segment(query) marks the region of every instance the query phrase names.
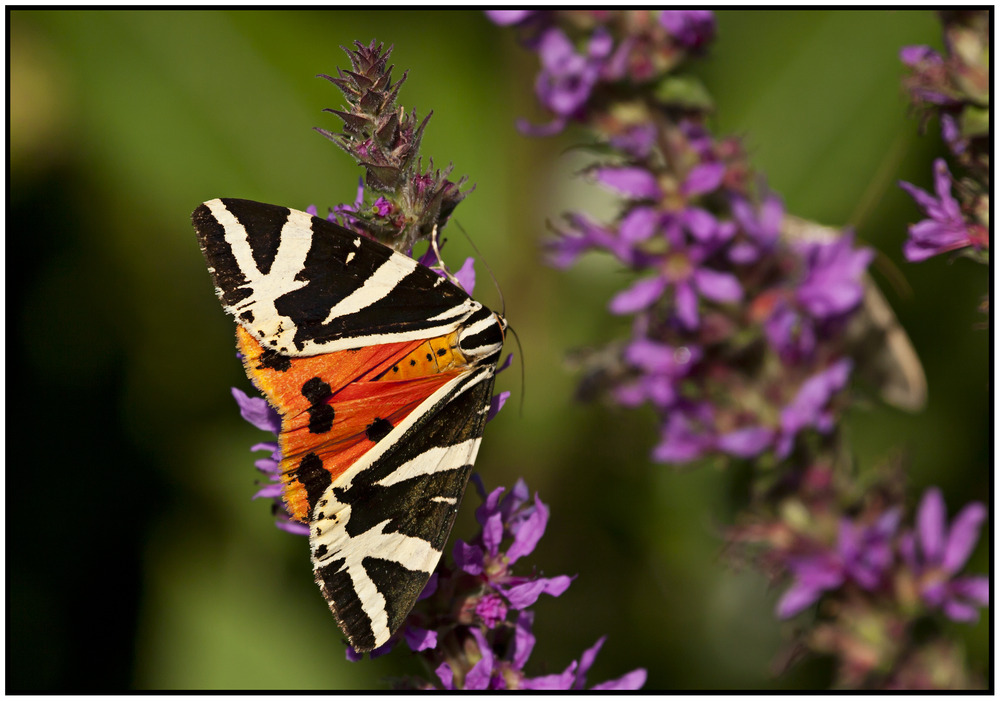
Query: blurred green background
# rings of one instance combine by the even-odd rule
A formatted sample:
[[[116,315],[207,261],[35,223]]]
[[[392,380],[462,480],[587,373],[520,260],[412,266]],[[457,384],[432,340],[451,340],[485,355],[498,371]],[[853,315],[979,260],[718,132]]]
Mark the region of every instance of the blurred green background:
[[[776,678],[770,666],[788,629],[771,614],[779,592],[754,572],[733,572],[722,560],[720,533],[744,499],[731,473],[714,469],[676,470],[647,460],[657,434],[650,414],[573,403],[574,377],[561,360],[568,349],[613,339],[625,326],[604,311],[607,300],[631,278],[598,256],[565,273],[543,266],[537,250],[550,221],[569,208],[594,210],[595,191],[570,177],[580,166],[572,132],[554,140],[528,140],[515,132],[515,117],[542,118],[533,105],[535,59],[479,12],[21,11],[9,12],[8,380],[7,690],[278,689],[384,688],[386,677],[421,671],[404,651],[360,665],[345,662],[343,640],[312,580],[306,542],[273,529],[267,503],[250,501],[256,475],[248,448],[263,436],[240,420],[228,388],[250,386],[234,356],[233,323],[219,308],[188,218],[202,200],[229,195],[303,208],[353,202],[360,169],[311,127],[340,128],[321,108],[342,106],[340,92],[314,75],[349,65],[339,46],[375,38],[395,46],[396,76],[409,69],[400,104],[432,116],[422,152],[477,184],[456,215],[492,268],[525,351],[524,415],[517,369],[501,376],[499,387],[515,391],[509,408],[490,426],[476,467],[490,488],[523,476],[551,507],[551,524],[532,561],[547,574],[578,574],[566,595],[538,602],[531,674],[558,672],[603,634],[609,637],[588,678],[592,684],[646,666],[649,689],[775,689],[826,686],[831,667],[814,660]],[[926,365],[931,403],[917,416],[878,406],[854,410],[848,429],[863,466],[901,450],[910,467],[911,504],[929,484],[941,485],[952,513],[970,499],[992,501],[988,331],[975,329],[988,271],[965,261],[901,262],[900,247],[919,210],[894,183],[901,178],[929,188],[932,159],[943,152],[936,122],[922,138],[900,87],[899,47],[922,42],[940,48],[940,28],[931,12],[724,11],[711,54],[697,69],[717,101],[716,131],[744,135],[752,159],[793,213],[831,225],[852,224],[907,281],[901,292],[878,277]],[[989,615],[976,626],[954,626],[975,669],[987,668]],[[453,233],[446,255],[456,266],[470,251],[464,237]],[[987,528],[969,569],[984,572],[990,563]],[[496,291],[481,267],[477,298],[499,308]],[[454,533],[470,536],[475,498],[471,493]]]

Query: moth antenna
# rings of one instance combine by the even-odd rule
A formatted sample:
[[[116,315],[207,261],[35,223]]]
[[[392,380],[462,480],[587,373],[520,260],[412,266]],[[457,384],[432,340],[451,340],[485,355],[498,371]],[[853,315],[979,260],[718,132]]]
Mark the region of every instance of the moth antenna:
[[[519,407],[519,417],[523,419],[523,408],[525,392],[525,366],[523,349],[516,331],[512,326],[508,325],[508,329],[513,333],[518,348],[518,352],[521,358],[520,369],[521,367],[521,389]]]
[[[467,233],[459,222],[456,221],[456,225],[470,244],[477,256],[478,260],[480,260],[486,268],[488,273],[492,280],[500,298],[501,304],[501,315],[506,319],[505,308],[505,301],[497,279],[488,263],[477,247],[472,239]]]

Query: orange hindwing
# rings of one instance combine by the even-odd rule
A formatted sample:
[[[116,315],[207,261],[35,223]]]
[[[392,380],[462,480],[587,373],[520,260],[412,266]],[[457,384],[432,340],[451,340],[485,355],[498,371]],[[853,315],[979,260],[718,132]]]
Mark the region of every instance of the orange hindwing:
[[[335,480],[426,399],[450,379],[461,373],[468,363],[459,350],[456,333],[428,340],[388,343],[300,358],[291,358],[266,351],[243,327],[237,326],[237,345],[249,377],[281,416],[282,424],[280,439],[285,505],[290,517],[304,523],[309,523],[309,496],[306,488],[311,470],[327,470]]]

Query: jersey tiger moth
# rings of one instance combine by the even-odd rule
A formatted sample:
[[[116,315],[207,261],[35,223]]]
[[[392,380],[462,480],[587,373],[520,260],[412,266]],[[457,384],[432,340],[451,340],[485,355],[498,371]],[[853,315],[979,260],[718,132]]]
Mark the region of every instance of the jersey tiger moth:
[[[383,645],[404,621],[439,560],[461,501],[484,431],[506,327],[505,318],[482,306],[457,286],[411,258],[331,222],[292,209],[228,197],[204,202],[191,217],[223,308],[237,319],[237,345],[249,378],[282,417],[280,445],[284,504],[291,518],[309,525],[311,557],[316,581],[352,647],[361,653]]]

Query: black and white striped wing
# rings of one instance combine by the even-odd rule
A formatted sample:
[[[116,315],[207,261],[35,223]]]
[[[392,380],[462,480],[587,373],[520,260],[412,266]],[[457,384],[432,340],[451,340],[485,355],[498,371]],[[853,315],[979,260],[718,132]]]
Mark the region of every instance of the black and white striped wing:
[[[315,578],[355,651],[368,651],[384,644],[405,620],[437,564],[449,534],[477,454],[490,405],[495,367],[485,366],[455,378],[435,393],[351,468],[323,490],[312,510],[310,542]]]
[[[191,216],[222,304],[266,349],[288,356],[306,356],[381,343],[430,338],[450,333],[481,306],[462,290],[414,260],[333,223],[294,209],[234,198],[205,201]]]

